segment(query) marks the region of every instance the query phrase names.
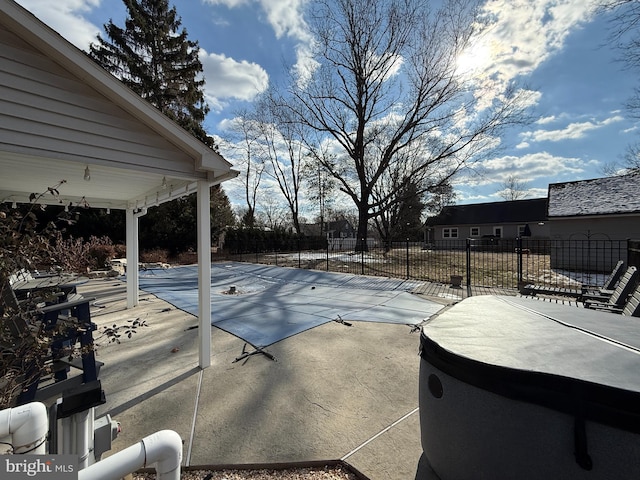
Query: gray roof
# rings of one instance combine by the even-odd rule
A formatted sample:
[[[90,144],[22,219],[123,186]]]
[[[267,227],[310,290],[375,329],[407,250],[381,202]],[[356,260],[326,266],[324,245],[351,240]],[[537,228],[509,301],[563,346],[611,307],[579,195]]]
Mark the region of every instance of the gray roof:
[[[546,217],[547,199],[542,197],[537,199],[529,199],[488,203],[445,206],[439,215],[428,218],[426,224],[430,226],[453,225],[468,225],[489,224],[524,223],[544,221]]]
[[[553,184],[549,185],[548,202],[548,217],[554,217],[618,214],[640,213],[640,171],[627,175]]]

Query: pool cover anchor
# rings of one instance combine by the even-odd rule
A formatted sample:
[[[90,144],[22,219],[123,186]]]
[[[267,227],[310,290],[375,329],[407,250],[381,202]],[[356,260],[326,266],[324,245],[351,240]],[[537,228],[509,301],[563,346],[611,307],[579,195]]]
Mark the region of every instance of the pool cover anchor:
[[[352,326],[352,323],[344,321],[342,318],[338,313],[337,317],[339,318],[333,320],[336,322],[344,325],[350,327]]]
[[[243,344],[242,354],[231,363],[236,363],[253,355],[261,354],[265,356],[272,361],[277,362],[277,359],[270,353],[264,350],[264,347],[258,347],[251,345],[254,349],[253,351],[247,351],[245,347],[249,344],[245,342],[244,346]]]

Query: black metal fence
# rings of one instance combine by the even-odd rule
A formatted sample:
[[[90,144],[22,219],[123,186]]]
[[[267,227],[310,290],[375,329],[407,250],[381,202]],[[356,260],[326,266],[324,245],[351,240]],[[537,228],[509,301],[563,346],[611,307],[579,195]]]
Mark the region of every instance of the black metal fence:
[[[445,283],[456,281],[451,277],[462,277],[463,284],[474,286],[517,288],[521,282],[562,287],[576,287],[582,284],[599,284],[621,258],[627,262],[634,257],[634,249],[638,250],[638,242],[623,240],[542,240],[522,238],[514,239],[498,239],[492,238],[440,241],[426,245],[421,243],[407,242],[394,243],[390,249],[370,244],[368,252],[341,248],[337,243],[330,243],[322,248],[291,251],[266,251],[255,246],[245,245],[240,251],[245,253],[220,255],[229,260],[366,275],[370,275]]]

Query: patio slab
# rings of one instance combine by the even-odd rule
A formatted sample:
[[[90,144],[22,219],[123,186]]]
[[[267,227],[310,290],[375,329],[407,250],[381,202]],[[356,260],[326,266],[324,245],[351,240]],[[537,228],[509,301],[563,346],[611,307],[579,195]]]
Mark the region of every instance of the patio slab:
[[[122,450],[157,430],[172,429],[179,433],[184,440],[183,461],[184,466],[228,464],[269,463],[343,459],[371,479],[405,480],[415,475],[421,453],[418,411],[419,334],[406,325],[350,320],[351,326],[330,321],[272,344],[265,348],[277,361],[258,353],[237,361],[243,351],[252,349],[244,340],[215,327],[212,332],[212,366],[204,370],[198,368],[197,318],[152,295],[144,293],[138,307],[127,311],[123,284],[119,281],[98,279],[84,286],[81,293],[98,297],[97,304],[103,306],[92,311],[92,318],[99,326],[119,324],[138,317],[149,324],[118,345],[100,341],[97,357],[105,363],[100,377],[108,400],[97,413],[110,412],[124,427],[109,454]],[[360,289],[363,282],[354,282]]]

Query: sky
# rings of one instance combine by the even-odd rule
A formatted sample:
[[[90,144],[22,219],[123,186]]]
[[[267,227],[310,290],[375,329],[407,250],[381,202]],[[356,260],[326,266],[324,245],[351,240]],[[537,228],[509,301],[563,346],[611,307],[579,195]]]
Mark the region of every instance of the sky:
[[[509,129],[500,140],[501,150],[476,167],[474,176],[460,177],[454,184],[458,204],[501,201],[500,192],[507,177],[514,175],[524,184],[528,198],[546,197],[548,185],[552,183],[603,177],[605,165],[620,161],[628,145],[637,141],[640,124],[625,111],[625,103],[639,84],[637,72],[629,71],[618,61],[619,53],[608,45],[609,24],[604,16],[593,14],[593,0],[486,0],[483,7],[495,20],[494,26],[459,60],[462,70],[492,76],[506,82],[516,80],[526,85],[533,94],[530,110],[533,120],[528,126]],[[204,70],[206,99],[211,109],[204,126],[210,135],[224,136],[224,126],[241,110],[248,107],[272,83],[283,79],[291,67],[302,73],[314,63],[310,55],[311,36],[304,18],[305,7],[311,0],[172,0],[171,4],[175,6],[190,39],[198,41]],[[121,0],[16,0],[23,6],[79,48],[86,51],[98,34],[104,35],[103,25],[111,19],[119,26],[124,26],[126,11]],[[243,204],[238,181],[223,185],[233,204]],[[236,164],[237,159],[222,152],[230,162]]]

